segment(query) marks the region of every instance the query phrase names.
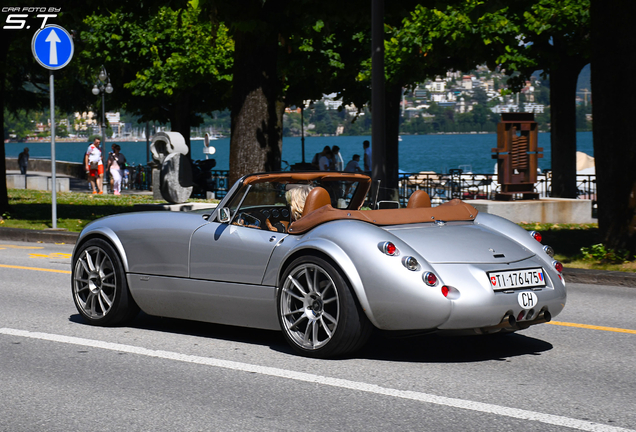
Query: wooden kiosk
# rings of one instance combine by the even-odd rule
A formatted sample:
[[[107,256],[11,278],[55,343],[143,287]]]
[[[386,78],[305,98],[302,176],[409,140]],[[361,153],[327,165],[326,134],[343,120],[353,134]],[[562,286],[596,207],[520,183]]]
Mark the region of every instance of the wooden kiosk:
[[[495,200],[513,200],[515,196],[522,195],[522,199],[539,199],[539,194],[533,189],[537,179],[538,159],[543,157],[543,148],[538,147],[538,124],[534,119],[534,113],[502,113],[501,121],[498,125],[497,136],[497,148],[492,148],[492,158],[497,160],[498,182],[501,188],[499,193],[495,194]]]

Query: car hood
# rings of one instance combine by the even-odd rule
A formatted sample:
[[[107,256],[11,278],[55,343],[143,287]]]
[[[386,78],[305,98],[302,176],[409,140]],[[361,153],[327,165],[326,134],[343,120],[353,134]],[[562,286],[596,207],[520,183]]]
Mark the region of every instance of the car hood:
[[[520,244],[501,234],[480,225],[476,225],[472,223],[456,223],[436,224],[432,223],[403,226],[388,227],[385,229],[406,243],[430,263],[506,263],[518,261],[529,258],[535,254]]]

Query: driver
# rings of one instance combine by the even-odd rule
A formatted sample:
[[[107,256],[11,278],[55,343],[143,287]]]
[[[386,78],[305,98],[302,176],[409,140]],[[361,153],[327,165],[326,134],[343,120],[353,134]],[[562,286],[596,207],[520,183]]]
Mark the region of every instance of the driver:
[[[293,222],[301,218],[305,204],[306,198],[309,193],[314,187],[310,185],[302,185],[287,191],[286,196],[287,203],[290,207],[292,223]],[[280,222],[273,224],[267,218],[266,223],[269,230],[273,231],[282,232],[286,232],[286,227]]]

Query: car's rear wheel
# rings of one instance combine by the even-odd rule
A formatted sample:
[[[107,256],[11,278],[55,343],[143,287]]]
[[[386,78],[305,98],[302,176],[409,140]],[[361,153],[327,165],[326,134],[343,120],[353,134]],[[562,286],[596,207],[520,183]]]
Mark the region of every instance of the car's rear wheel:
[[[293,261],[283,276],[277,298],[277,309],[279,321],[285,338],[296,351],[305,356],[320,358],[339,356],[353,353],[364,345],[371,333],[372,327],[366,316],[357,303],[346,280],[333,265],[320,257],[312,256],[304,256]]]
[[[72,288],[74,302],[78,311],[89,324],[102,326],[122,324],[133,319],[139,313],[139,308],[130,294],[127,285],[124,269],[118,254],[109,243],[101,239],[91,239],[81,246],[74,256],[72,276]]]

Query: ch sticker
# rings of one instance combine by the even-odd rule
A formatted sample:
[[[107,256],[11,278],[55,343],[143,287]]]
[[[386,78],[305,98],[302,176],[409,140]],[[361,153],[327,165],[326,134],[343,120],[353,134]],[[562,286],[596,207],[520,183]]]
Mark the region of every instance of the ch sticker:
[[[538,297],[535,293],[530,291],[531,292],[520,292],[518,295],[518,302],[521,307],[526,310],[534,308],[538,303]]]

